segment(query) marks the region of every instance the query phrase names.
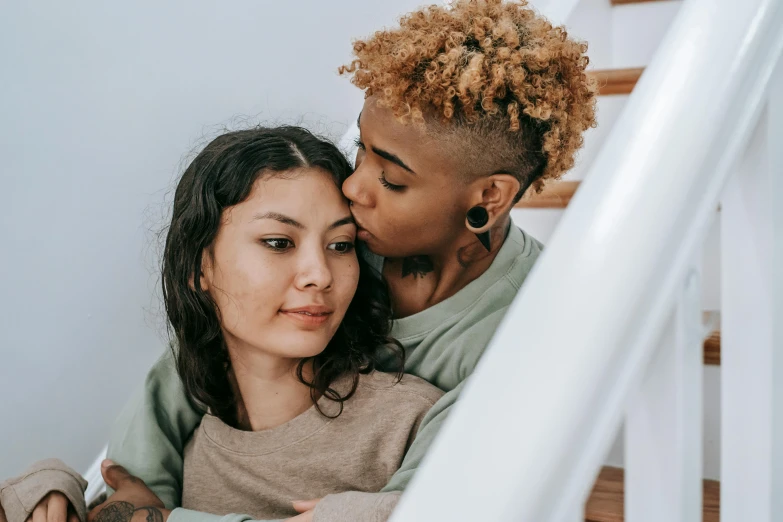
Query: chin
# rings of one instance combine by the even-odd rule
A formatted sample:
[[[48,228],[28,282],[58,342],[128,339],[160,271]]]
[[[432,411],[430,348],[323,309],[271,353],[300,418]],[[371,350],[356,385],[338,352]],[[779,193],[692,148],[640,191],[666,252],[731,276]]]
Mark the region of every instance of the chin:
[[[310,339],[304,338],[301,334],[293,337],[290,341],[285,343],[285,351],[279,355],[287,358],[296,359],[310,358],[321,354],[326,348],[331,338],[321,338],[321,337]]]
[[[406,257],[400,254],[400,252],[386,245],[379,242],[374,238],[369,239],[371,240],[365,242],[367,249],[372,253],[378,256],[387,258],[391,258]]]

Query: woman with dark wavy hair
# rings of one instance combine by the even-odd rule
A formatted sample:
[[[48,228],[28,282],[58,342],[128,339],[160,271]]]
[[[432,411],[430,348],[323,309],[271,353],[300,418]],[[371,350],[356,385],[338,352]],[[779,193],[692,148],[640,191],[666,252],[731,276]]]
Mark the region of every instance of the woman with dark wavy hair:
[[[421,421],[443,392],[419,378],[402,374],[403,349],[389,337],[392,311],[384,282],[355,251],[356,226],[340,187],[352,169],[338,148],[298,127],[279,127],[232,131],[213,140],[189,165],[178,184],[162,262],[163,295],[171,333],[173,359],[186,395],[205,414],[185,448],[179,508],[219,515],[241,512],[257,518],[276,518],[297,515],[291,500],[319,497],[347,491],[379,492],[399,467]],[[4,493],[12,493],[34,509],[31,515],[34,522],[44,522],[66,505],[85,519],[80,477],[59,462],[43,462],[31,472],[2,486],[1,501],[10,522],[27,518]],[[109,522],[137,517],[148,522],[162,521],[170,514],[161,503],[115,498],[100,511],[97,519]],[[390,511],[398,495],[391,494],[375,509]],[[382,353],[384,368],[397,368],[397,374],[375,371]]]
[[[237,401],[235,377],[248,362],[242,354],[247,345],[258,347],[291,365],[300,384],[306,385],[317,409],[317,398],[324,396],[340,405],[356,391],[360,375],[376,368],[374,348],[389,344],[399,359],[398,370],[402,370],[402,351],[388,336],[391,323],[391,309],[385,284],[355,252],[356,226],[339,188],[353,169],[335,146],[299,127],[280,127],[235,131],[216,138],[191,163],[179,181],[175,194],[172,220],[167,235],[162,266],[163,297],[171,331],[176,341],[173,355],[187,395],[233,426],[243,426],[247,413]],[[349,392],[342,394],[331,387],[337,378],[350,376]],[[321,242],[325,252],[315,254]],[[325,238],[340,239],[325,244]],[[223,366],[227,372],[214,371]]]

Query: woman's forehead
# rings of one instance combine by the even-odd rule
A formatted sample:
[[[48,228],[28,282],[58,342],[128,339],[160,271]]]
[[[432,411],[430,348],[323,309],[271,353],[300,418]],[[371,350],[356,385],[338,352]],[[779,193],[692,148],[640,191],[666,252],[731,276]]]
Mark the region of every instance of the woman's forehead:
[[[365,102],[364,108],[359,118],[360,131],[363,139],[372,142],[365,144],[395,155],[417,172],[431,172],[454,167],[455,158],[442,133],[433,132],[428,123],[401,123],[394,115],[390,109],[379,107],[373,98],[368,98]]]

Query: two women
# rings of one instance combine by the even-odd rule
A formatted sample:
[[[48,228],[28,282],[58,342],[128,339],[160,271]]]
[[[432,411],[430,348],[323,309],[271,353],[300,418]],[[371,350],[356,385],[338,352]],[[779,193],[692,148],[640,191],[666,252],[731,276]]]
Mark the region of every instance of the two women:
[[[368,258],[389,285],[394,318],[391,334],[406,349],[405,371],[424,379],[446,392],[426,416],[401,466],[383,491],[401,491],[408,483],[542,249],[539,243],[512,224],[509,213],[522,194],[560,176],[572,167],[585,130],[594,125],[595,91],[586,74],[586,45],[570,39],[562,28],[552,26],[523,1],[457,0],[448,7],[433,5],[405,15],[399,25],[354,43],[355,61],[342,69],[365,94],[365,104],[358,121],[361,133],[355,171],[341,186],[359,228],[358,235],[370,251]],[[162,361],[151,370],[144,395],[128,405],[110,440],[109,456],[146,482],[166,505],[178,505],[183,448],[201,417],[181,391],[176,375]],[[357,521],[375,498],[345,494],[327,496],[315,506],[315,519],[323,521],[338,507],[355,509]],[[139,458],[141,450],[152,447],[157,449]],[[160,422],[161,417],[178,420],[174,423]]]
[[[510,210],[522,194],[564,174],[573,164],[585,130],[594,125],[594,89],[586,74],[586,45],[571,40],[562,28],[553,27],[522,1],[458,0],[449,7],[429,6],[404,16],[398,26],[354,43],[355,61],[342,69],[366,95],[359,123],[361,134],[355,172],[341,185],[358,228],[357,237],[368,246],[367,260],[382,275],[389,288],[394,319],[390,334],[406,350],[405,371],[429,382],[446,392],[424,416],[403,462],[380,493],[349,490],[326,496],[303,516],[321,520],[367,520],[373,509],[407,484],[541,251],[541,245],[511,223]],[[128,404],[110,439],[109,456],[146,483],[168,509],[181,505],[186,461],[185,450],[204,413],[192,403],[170,361],[164,358],[149,372],[144,393]],[[139,482],[126,479],[108,503],[129,498],[149,499],[149,490]],[[170,516],[185,522],[213,518],[205,514],[175,508]],[[371,419],[393,419],[393,412],[378,410]],[[381,354],[378,367],[387,368],[394,358]],[[204,368],[204,372],[221,373],[223,366]],[[318,460],[309,465],[318,468],[325,464]]]

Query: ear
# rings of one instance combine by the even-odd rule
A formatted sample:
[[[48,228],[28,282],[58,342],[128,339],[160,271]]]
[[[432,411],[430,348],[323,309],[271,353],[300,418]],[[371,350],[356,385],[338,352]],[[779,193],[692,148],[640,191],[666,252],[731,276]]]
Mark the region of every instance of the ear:
[[[491,229],[495,222],[510,209],[517,194],[521,187],[520,182],[513,175],[503,172],[499,172],[486,177],[480,178],[474,181],[473,197],[470,202],[470,207],[479,206],[485,208],[489,216],[488,225],[482,228]]]

